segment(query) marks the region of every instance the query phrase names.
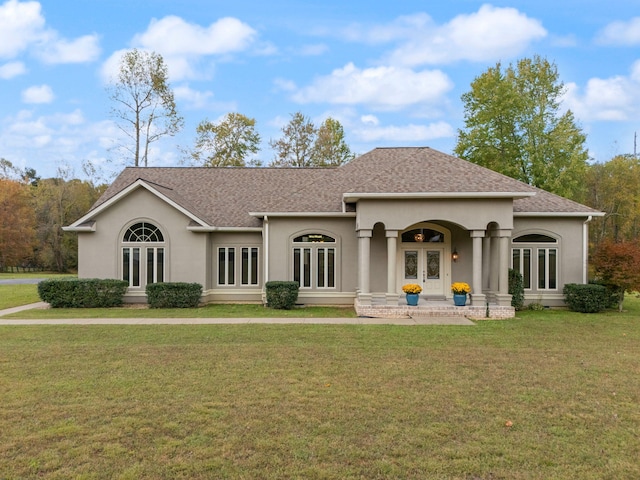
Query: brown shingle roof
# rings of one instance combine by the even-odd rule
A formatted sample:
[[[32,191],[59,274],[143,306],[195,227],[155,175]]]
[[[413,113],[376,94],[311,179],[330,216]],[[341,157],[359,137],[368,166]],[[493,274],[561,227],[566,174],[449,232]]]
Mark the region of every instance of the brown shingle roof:
[[[424,192],[447,193],[520,193],[535,192],[535,196],[514,200],[514,212],[573,212],[596,213],[593,209],[549,193],[474,164],[429,148],[378,148],[353,160],[349,164],[336,168],[126,168],[93,207],[96,208],[140,178],[179,205],[213,226],[224,227],[257,227],[261,225],[260,219],[251,216],[248,212],[341,212],[343,193],[415,193]]]

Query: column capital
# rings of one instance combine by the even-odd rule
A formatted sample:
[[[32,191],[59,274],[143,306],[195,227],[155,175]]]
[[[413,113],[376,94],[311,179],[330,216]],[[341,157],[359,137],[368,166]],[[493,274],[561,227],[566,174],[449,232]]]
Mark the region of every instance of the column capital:
[[[358,238],[371,238],[372,236],[372,229],[359,229],[358,231],[357,229],[357,234]]]
[[[398,236],[399,231],[397,230],[385,230],[385,236],[388,238],[397,238]]]
[[[504,237],[508,237],[509,239],[512,235],[512,229],[499,229],[495,232],[497,232],[497,236],[502,238]]]
[[[485,237],[485,230],[470,230],[470,237],[473,238],[481,238]]]

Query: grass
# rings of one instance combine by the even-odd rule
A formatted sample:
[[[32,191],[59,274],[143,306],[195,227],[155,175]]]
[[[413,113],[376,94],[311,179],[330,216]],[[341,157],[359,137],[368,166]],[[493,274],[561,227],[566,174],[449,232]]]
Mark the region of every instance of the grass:
[[[33,284],[0,284],[0,309],[4,309],[41,301],[37,292],[37,285]],[[38,272],[36,273],[0,273],[0,280],[27,279],[39,279],[52,278],[73,277],[76,275],[64,274],[58,274],[47,272]]]
[[[353,307],[308,306],[287,310],[281,310],[266,308],[259,304],[217,304],[195,308],[173,309],[151,309],[139,306],[115,308],[75,309],[60,308],[52,309],[33,309],[2,316],[0,320],[0,326],[3,318],[36,319],[97,318],[251,318],[264,317],[268,318],[281,317],[289,318],[302,317],[309,318],[356,317]]]
[[[93,479],[254,479],[310,478],[327,479],[620,479],[640,478],[640,385],[637,380],[640,373],[640,299],[627,299],[627,312],[586,315],[563,311],[521,312],[517,319],[479,322],[475,327],[435,326],[415,327],[344,325],[108,326],[0,326],[0,478]]]
[[[28,304],[38,302],[40,301],[37,291],[37,285],[33,285],[29,284],[25,285],[14,285],[0,285],[0,309],[4,309]]]
[[[67,278],[76,277],[78,274],[70,274],[47,272],[36,272],[20,273],[14,272],[12,273],[0,273],[0,280],[9,279],[39,279],[62,278]]]

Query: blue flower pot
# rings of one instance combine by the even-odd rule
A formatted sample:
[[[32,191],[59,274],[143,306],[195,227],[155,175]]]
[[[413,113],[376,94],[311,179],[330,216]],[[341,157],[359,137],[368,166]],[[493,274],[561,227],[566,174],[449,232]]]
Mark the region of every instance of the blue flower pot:
[[[454,305],[457,306],[464,306],[466,305],[467,295],[465,294],[453,294]]]
[[[406,300],[408,305],[411,306],[417,306],[418,304],[419,298],[419,294],[406,293]]]

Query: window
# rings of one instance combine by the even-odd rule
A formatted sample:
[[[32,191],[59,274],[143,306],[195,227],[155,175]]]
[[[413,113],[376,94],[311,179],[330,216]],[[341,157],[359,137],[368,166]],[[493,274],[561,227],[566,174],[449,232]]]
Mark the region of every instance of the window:
[[[512,251],[512,268],[523,276],[524,289],[531,289],[531,248],[514,248]]]
[[[236,272],[239,272],[240,285],[245,286],[255,286],[259,284],[259,251],[258,247],[218,247],[218,285],[232,286],[237,284]],[[236,250],[239,250],[240,256],[236,255]]]
[[[436,230],[425,228],[419,228],[417,229],[413,229],[402,233],[401,238],[403,243],[444,243],[444,234]]]
[[[528,234],[517,237],[512,240],[512,244],[531,244],[526,246],[522,245],[512,249],[512,268],[522,274],[525,289],[531,289],[535,287],[538,290],[556,290],[558,287],[558,248],[549,246],[549,244],[558,244],[557,239],[543,234]]]
[[[123,236],[122,244],[133,244],[122,246],[122,279],[128,282],[130,287],[142,287],[148,284],[163,282],[165,275],[165,247],[161,246],[164,242],[164,237],[158,227],[148,222],[140,222],[129,227]]]
[[[292,275],[294,281],[298,282],[301,288],[313,288],[324,289],[336,287],[336,242],[335,238],[324,234],[314,233],[310,233],[293,238],[294,245],[293,248],[293,270]]]

